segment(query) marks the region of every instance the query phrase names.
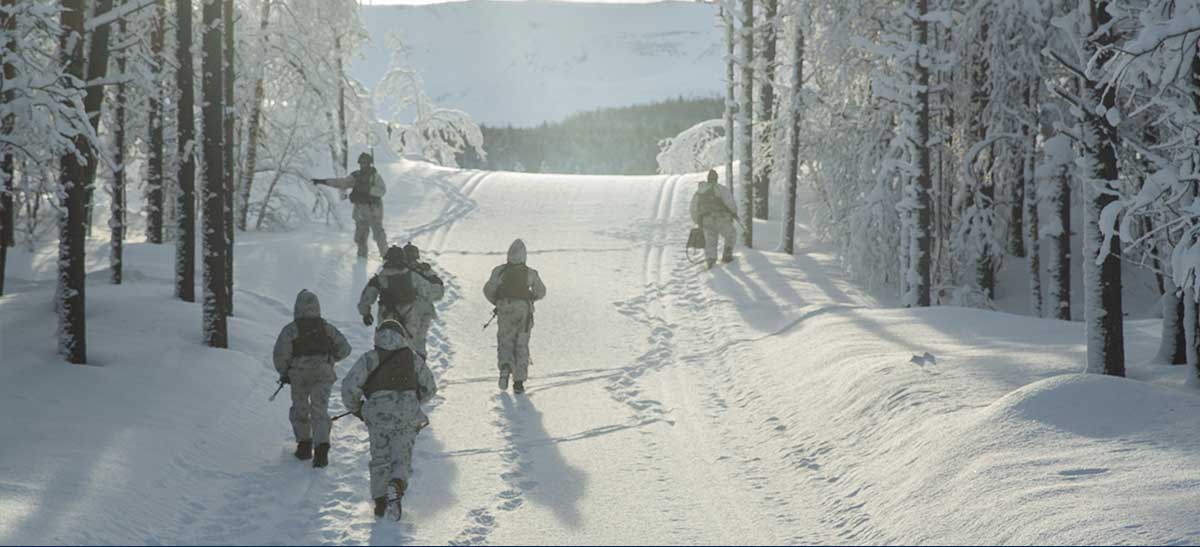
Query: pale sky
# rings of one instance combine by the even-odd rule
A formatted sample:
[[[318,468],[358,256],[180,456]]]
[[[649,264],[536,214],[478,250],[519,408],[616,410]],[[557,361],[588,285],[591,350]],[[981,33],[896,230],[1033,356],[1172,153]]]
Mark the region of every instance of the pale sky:
[[[440,3],[446,1],[463,1],[461,0],[360,0],[361,5],[414,5]],[[553,0],[557,1],[595,3],[651,3],[663,0]],[[524,1],[522,0],[509,0],[512,1]]]

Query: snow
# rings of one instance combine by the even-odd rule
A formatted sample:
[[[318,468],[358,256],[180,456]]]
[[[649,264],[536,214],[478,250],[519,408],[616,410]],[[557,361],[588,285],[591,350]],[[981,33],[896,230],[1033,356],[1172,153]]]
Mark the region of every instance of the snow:
[[[349,230],[308,223],[295,232],[238,234],[236,316],[230,320],[231,351],[202,347],[200,308],[172,300],[172,247],[133,242],[125,250],[126,285],[107,285],[107,240],[89,242],[89,345],[93,366],[66,365],[54,354],[53,248],[9,252],[9,293],[0,299],[0,438],[0,543],[400,544],[843,543],[1197,543],[1200,535],[1194,516],[1200,492],[1200,396],[1185,384],[1186,368],[1147,364],[1158,349],[1158,321],[1127,321],[1130,380],[1080,374],[1085,353],[1083,325],[963,308],[891,309],[843,279],[834,250],[812,239],[803,196],[795,256],[738,248],[736,262],[710,272],[699,271],[682,253],[690,194],[701,174],[642,177],[571,176],[461,171],[402,160],[385,166],[387,226],[393,243],[415,240],[448,283],[429,345],[441,392],[428,408],[432,425],[417,438],[413,477],[401,523],[374,520],[367,495],[367,432],[353,419],[335,423],[330,468],[318,471],[292,458],[286,394],[267,402],[275,386],[269,351],[301,287],[319,294],[326,317],[346,333],[356,352],[338,366],[340,376],[371,342],[353,307],[359,291],[379,262],[354,262]],[[488,273],[519,235],[548,287],[532,337],[533,366],[526,397],[496,393],[493,330],[479,330],[491,312],[480,291]],[[778,228],[755,220],[760,248],[777,249]]]
[[[473,0],[420,6],[362,6],[362,21],[372,40],[364,47],[362,57],[349,65],[349,74],[371,90],[387,72],[392,58],[388,38],[394,34],[408,47],[408,66],[418,72],[434,105],[466,111],[476,122],[496,126],[531,126],[559,120],[576,112],[687,97],[714,97],[723,95],[723,81],[712,76],[723,72],[721,34],[713,31],[718,7],[708,3],[671,1],[643,4],[619,4]]]

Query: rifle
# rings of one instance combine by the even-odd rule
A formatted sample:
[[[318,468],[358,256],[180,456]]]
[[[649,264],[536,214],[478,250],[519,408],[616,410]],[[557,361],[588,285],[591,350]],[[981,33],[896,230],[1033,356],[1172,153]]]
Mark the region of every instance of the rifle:
[[[482,329],[485,331],[496,318],[498,313],[496,308],[494,308],[490,318],[483,326]]]
[[[269,397],[268,401],[273,402],[278,394],[286,384],[281,380],[277,383],[280,384],[273,394]]]

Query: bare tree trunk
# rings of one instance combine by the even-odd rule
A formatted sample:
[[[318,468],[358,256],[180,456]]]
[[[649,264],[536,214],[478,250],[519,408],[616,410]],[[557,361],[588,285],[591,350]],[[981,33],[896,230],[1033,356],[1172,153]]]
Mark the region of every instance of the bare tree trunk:
[[[741,0],[742,4],[741,38],[742,90],[741,105],[737,114],[741,130],[740,176],[743,189],[743,242],[747,248],[753,248],[753,218],[755,199],[755,192],[753,178],[754,168],[753,152],[754,146],[754,134],[751,116],[753,112],[753,90],[754,70],[753,61],[754,39],[754,0]]]
[[[1085,185],[1086,192],[1085,255],[1085,288],[1087,295],[1085,311],[1088,351],[1088,372],[1117,376],[1125,376],[1121,266],[1121,237],[1115,232],[1107,242],[1100,223],[1103,210],[1118,199],[1114,192],[1119,184],[1117,160],[1118,134],[1104,115],[1088,112],[1084,121],[1088,148],[1094,155],[1092,181]],[[1089,0],[1091,29],[1099,34],[1089,39],[1089,51],[1096,52],[1097,69],[1102,69],[1113,57],[1113,52],[1104,48],[1116,41],[1111,29],[1105,30],[1111,21],[1107,0]],[[1108,92],[1105,82],[1089,79],[1085,82],[1087,95],[1093,103],[1106,111],[1116,107],[1115,93]],[[1091,257],[1105,256],[1098,265]]]
[[[242,176],[242,182],[238,228],[243,231],[247,229],[249,205],[255,173],[260,133],[261,114],[264,95],[264,86],[263,73],[259,72],[255,80],[254,95],[247,130],[246,162]],[[269,24],[271,1],[263,1],[260,25],[260,31],[262,35],[262,46],[265,50],[267,44],[266,30]]]
[[[206,345],[219,348],[228,347],[227,321],[224,306],[226,301],[224,276],[225,264],[224,195],[225,191],[224,123],[225,119],[223,81],[222,0],[203,0],[202,71],[202,108],[204,139],[204,183],[202,192],[203,214],[203,334]]]
[[[178,153],[179,157],[177,177],[178,183],[178,193],[176,197],[176,228],[175,293],[184,302],[195,302],[195,227],[196,223],[195,200],[196,142],[194,112],[195,99],[192,45],[193,41],[193,12],[191,0],[176,0],[176,55],[177,59],[176,82],[179,95],[177,110]]]
[[[725,182],[732,189],[734,185],[733,165],[735,157],[735,134],[734,117],[737,107],[735,95],[736,82],[735,65],[735,39],[734,16],[732,10],[723,5],[721,13],[725,30],[726,46],[726,99],[724,113],[726,144]],[[734,0],[728,0],[729,7],[733,6]]]
[[[335,37],[335,51],[338,82],[338,99],[337,120],[339,136],[339,148],[340,160],[344,173],[348,172],[348,144],[346,114],[345,87],[345,77],[343,63],[343,55],[341,47],[341,37]]]
[[[235,107],[234,92],[235,83],[234,66],[235,47],[234,4],[233,0],[224,0],[223,13],[224,49],[224,71],[223,91],[225,106],[224,128],[225,166],[224,178],[223,222],[226,251],[224,269],[225,294],[224,313],[229,316],[233,316],[233,290],[234,242],[234,204],[236,172],[235,173],[236,160],[234,111]]]
[[[1048,309],[1051,317],[1067,321],[1071,320],[1071,253],[1070,240],[1071,218],[1071,204],[1070,171],[1064,166],[1055,180],[1051,200],[1051,205],[1055,217],[1060,226],[1059,232],[1050,239],[1050,246],[1048,270],[1050,278]]]
[[[58,331],[59,353],[70,363],[87,364],[85,309],[85,284],[84,255],[86,191],[86,165],[76,153],[68,152],[62,156],[60,165],[63,202],[63,213],[60,217],[60,238],[57,288],[58,306]],[[84,64],[84,0],[63,0],[63,10],[60,17],[63,32],[60,45],[65,73],[71,78],[66,85],[85,81]],[[81,151],[91,146],[86,137],[78,136],[74,138],[74,146]]]
[[[116,90],[114,120],[114,162],[117,168],[113,171],[111,212],[109,224],[111,229],[110,240],[110,279],[113,284],[121,284],[123,280],[123,247],[126,225],[125,169],[126,127],[126,83],[118,83]],[[123,50],[116,57],[119,73],[124,75],[126,71],[127,52]],[[119,24],[119,33],[122,40],[127,36],[127,19],[122,17]]]
[[[763,10],[763,24],[758,35],[762,43],[762,56],[760,60],[763,75],[758,89],[759,95],[755,117],[763,128],[759,133],[760,149],[765,154],[771,144],[773,132],[765,129],[766,125],[775,117],[774,108],[774,84],[776,64],[776,20],[778,12],[777,0],[762,0]],[[765,219],[769,217],[769,208],[771,180],[771,163],[764,161],[759,163],[759,168],[755,176],[755,191],[754,218]]]
[[[14,157],[11,151],[6,148],[0,154],[0,176],[3,180],[3,189],[0,193],[0,295],[4,295],[4,280],[6,269],[7,248],[15,245],[15,216],[13,195],[14,189]],[[15,38],[16,26],[16,17],[11,14],[16,0],[0,0],[0,6],[7,15],[0,19],[0,26],[9,38],[3,46],[8,53],[7,58],[15,51],[17,46]],[[14,92],[3,85],[16,79],[15,65],[5,62],[2,69],[3,79],[0,83],[0,100],[6,105],[14,100]],[[12,135],[15,129],[15,116],[10,113],[0,120],[0,132],[5,136]]]
[[[1043,314],[1041,275],[1039,222],[1038,211],[1039,195],[1035,178],[1036,140],[1038,133],[1040,103],[1036,80],[1030,80],[1025,90],[1026,105],[1029,112],[1033,114],[1035,121],[1023,128],[1023,138],[1021,142],[1021,184],[1027,186],[1022,196],[1024,212],[1024,239],[1027,239],[1027,263],[1030,280],[1030,300],[1032,314],[1040,318]]]
[[[917,255],[909,259],[914,261],[916,307],[926,307],[931,305],[931,238],[932,230],[931,219],[930,194],[932,183],[930,154],[928,145],[930,134],[930,110],[929,87],[930,77],[927,59],[918,59],[916,64],[918,113],[917,120],[917,164],[915,221],[913,237]],[[928,0],[917,0],[917,13],[919,17],[914,23],[919,46],[926,51],[928,46],[928,23],[923,18],[928,12]]]
[[[804,35],[801,25],[801,17],[799,13],[792,13],[792,45],[793,57],[788,84],[790,91],[790,100],[786,116],[780,115],[778,119],[786,119],[788,123],[784,177],[786,185],[783,222],[782,246],[785,253],[794,254],[797,194],[799,179],[799,135],[801,128],[802,110],[803,106],[802,97],[804,46]]]
[[[151,48],[155,66],[153,88],[148,101],[150,130],[146,201],[147,213],[147,241],[158,245],[164,242],[164,158],[165,154],[163,97],[161,81],[165,73],[166,61],[163,53],[165,33],[165,8],[161,0],[154,3],[156,14],[154,27],[151,31]]]

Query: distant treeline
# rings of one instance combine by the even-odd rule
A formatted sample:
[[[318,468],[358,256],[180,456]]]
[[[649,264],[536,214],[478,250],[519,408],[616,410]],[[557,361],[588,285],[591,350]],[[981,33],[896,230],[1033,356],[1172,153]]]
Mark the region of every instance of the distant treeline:
[[[573,115],[560,122],[532,127],[501,127],[481,126],[487,159],[483,162],[473,153],[462,156],[459,161],[462,167],[537,173],[618,174],[635,175],[657,173],[656,155],[659,151],[658,143],[661,139],[673,137],[698,122],[719,117],[723,114],[723,99],[685,99],[681,97],[658,103],[596,110]]]

